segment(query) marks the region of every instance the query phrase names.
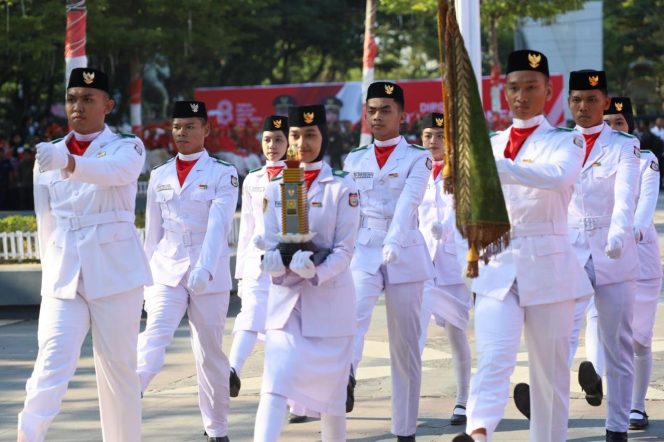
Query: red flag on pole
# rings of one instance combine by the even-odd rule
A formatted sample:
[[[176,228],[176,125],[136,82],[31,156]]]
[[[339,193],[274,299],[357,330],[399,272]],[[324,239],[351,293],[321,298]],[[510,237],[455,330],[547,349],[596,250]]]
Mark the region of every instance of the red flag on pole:
[[[374,80],[374,64],[378,49],[373,33],[373,28],[375,24],[376,0],[367,0],[366,6],[364,44],[363,63],[362,88],[362,111],[361,130],[360,145],[365,145],[372,142],[372,136],[371,131],[366,122],[365,116],[366,112],[366,99],[368,87]]]
[[[83,67],[87,67],[86,44],[86,32],[87,12],[85,4],[85,0],[67,0],[66,9],[66,19],[65,50],[65,86],[67,83],[71,72],[74,68]]]

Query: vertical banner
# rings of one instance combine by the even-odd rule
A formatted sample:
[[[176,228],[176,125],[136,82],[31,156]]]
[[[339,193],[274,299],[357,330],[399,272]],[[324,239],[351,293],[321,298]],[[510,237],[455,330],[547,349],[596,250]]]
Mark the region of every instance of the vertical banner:
[[[132,128],[132,132],[139,137],[143,136],[142,131],[142,109],[141,105],[142,89],[142,72],[143,66],[137,55],[134,55],[130,63],[130,120]]]
[[[367,124],[365,119],[366,107],[366,99],[368,87],[374,80],[374,64],[378,48],[373,33],[373,29],[375,25],[376,0],[366,0],[366,7],[364,41],[363,64],[362,87],[362,101],[361,130],[360,145],[365,145],[372,142],[372,138],[371,131]]]
[[[66,23],[65,46],[65,86],[67,83],[71,72],[74,68],[87,67],[86,44],[86,32],[87,12],[85,4],[85,0],[67,0],[66,7]]]

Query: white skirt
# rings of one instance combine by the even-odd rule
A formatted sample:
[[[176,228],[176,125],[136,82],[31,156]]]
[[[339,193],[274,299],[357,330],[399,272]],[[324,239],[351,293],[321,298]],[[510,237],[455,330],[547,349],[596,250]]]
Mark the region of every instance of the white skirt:
[[[458,284],[442,286],[437,285],[431,280],[427,280],[424,285],[422,306],[421,310],[423,317],[431,315],[435,318],[437,325],[444,326],[445,322],[465,331],[469,320],[469,311],[471,307],[471,297],[469,289],[463,284]]]
[[[259,333],[264,333],[267,314],[267,306],[270,283],[270,277],[263,272],[258,280],[251,278],[243,278],[242,283],[241,302],[241,310],[236,318],[233,329],[233,333],[240,331],[251,331]]]
[[[295,308],[283,329],[266,331],[264,370],[261,393],[272,393],[286,397],[307,410],[307,414],[315,418],[319,412],[337,416],[345,416],[346,389],[350,371],[353,343],[353,337],[314,338],[301,336],[300,312]]]

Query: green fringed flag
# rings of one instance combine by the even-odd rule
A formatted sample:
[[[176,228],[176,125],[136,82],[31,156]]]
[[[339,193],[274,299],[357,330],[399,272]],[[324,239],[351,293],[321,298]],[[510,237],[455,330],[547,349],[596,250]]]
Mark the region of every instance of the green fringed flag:
[[[438,29],[441,71],[443,82],[443,100],[445,119],[445,150],[446,156],[443,174],[446,192],[454,194],[457,227],[469,244],[467,276],[475,278],[478,274],[478,260],[481,256],[485,261],[508,246],[510,224],[496,167],[477,83],[463,39],[459,29],[453,4],[455,0],[438,0]]]

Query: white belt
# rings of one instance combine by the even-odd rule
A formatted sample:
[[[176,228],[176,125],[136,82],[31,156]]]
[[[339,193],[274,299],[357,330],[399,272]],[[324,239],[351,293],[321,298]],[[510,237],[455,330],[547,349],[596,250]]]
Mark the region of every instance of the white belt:
[[[587,230],[592,230],[609,227],[611,222],[611,215],[606,215],[604,216],[589,217],[577,218],[570,218],[568,222],[571,228]]]
[[[562,235],[567,234],[567,223],[563,222],[543,222],[541,223],[527,223],[512,225],[510,233],[511,237],[520,237],[542,235]]]
[[[361,216],[360,221],[360,227],[368,228],[378,230],[386,231],[388,230],[392,220],[391,218],[378,218],[363,216]]]
[[[203,243],[205,236],[205,232],[191,232],[187,231],[181,232],[176,232],[165,230],[164,234],[164,238],[168,242],[178,244],[182,244],[186,246],[199,245]]]
[[[127,211],[111,211],[99,213],[68,217],[57,217],[57,223],[58,227],[68,230],[77,230],[95,225],[117,222],[124,222],[133,223],[135,218],[134,213]]]

